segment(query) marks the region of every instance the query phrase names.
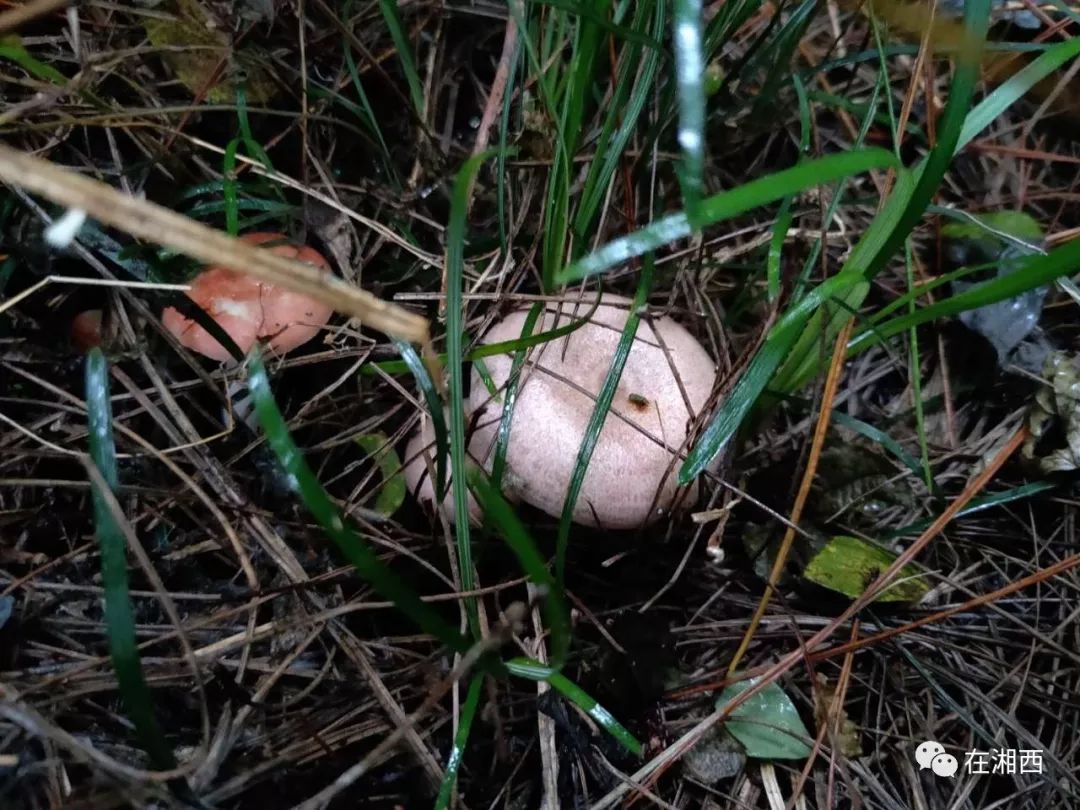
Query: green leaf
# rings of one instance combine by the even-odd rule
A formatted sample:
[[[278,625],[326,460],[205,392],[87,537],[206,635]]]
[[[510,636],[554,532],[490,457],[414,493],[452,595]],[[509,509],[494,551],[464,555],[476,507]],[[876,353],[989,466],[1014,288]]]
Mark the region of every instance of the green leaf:
[[[862,595],[870,584],[895,561],[896,555],[889,551],[862,539],[849,536],[840,535],[834,537],[808,563],[803,575],[807,580],[854,599]],[[878,602],[919,602],[929,590],[921,570],[912,564],[903,568],[894,583],[873,601]]]
[[[734,709],[725,722],[725,729],[742,744],[748,756],[765,760],[788,759],[805,759],[812,751],[806,741],[811,736],[802,721],[793,703],[777,684],[769,684]],[[715,702],[719,710],[757,683],[759,679],[753,678],[729,685]]]
[[[982,240],[990,237],[1006,243],[1016,239],[1026,243],[1041,243],[1044,237],[1042,226],[1030,215],[1022,211],[1003,210],[971,214],[953,209],[958,221],[949,222],[942,227],[943,236],[954,239]]]
[[[161,770],[173,770],[176,766],[175,758],[155,718],[151,693],[144,676],[136,641],[135,618],[130,595],[127,570],[126,539],[103,495],[96,487],[92,487],[92,498],[105,601],[105,624],[119,691],[140,743],[155,767]],[[118,482],[109,387],[108,364],[100,349],[94,347],[86,358],[85,381],[90,457],[110,489],[115,492]]]
[[[873,169],[898,166],[895,156],[885,150],[872,148],[864,150],[841,153],[802,163],[794,167],[780,171],[702,200],[698,210],[698,224],[703,227],[731,218],[752,209],[797,193],[809,188]],[[607,270],[676,240],[690,235],[692,228],[686,212],[679,212],[661,218],[645,228],[627,236],[613,240],[587,256],[563,269],[555,278],[555,284],[567,284]]]
[[[403,474],[400,458],[383,432],[368,434],[361,434],[353,437],[354,441],[372,458],[378,467],[383,481],[373,509],[388,517],[392,516],[404,501],[407,488]]]
[[[322,528],[364,580],[425,631],[456,652],[465,653],[470,647],[469,642],[443,619],[441,615],[423,601],[406,582],[378,558],[367,542],[346,523],[307,463],[293,439],[273,397],[264,365],[257,349],[247,359],[249,390],[255,405],[255,410],[271,448],[289,477],[294,490]]]

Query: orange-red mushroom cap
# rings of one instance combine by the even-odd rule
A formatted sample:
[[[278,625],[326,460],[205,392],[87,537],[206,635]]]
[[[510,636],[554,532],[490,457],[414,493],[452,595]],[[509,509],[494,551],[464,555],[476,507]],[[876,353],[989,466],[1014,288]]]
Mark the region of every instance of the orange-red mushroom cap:
[[[193,281],[187,297],[209,314],[246,354],[258,340],[265,340],[273,351],[284,354],[312,339],[332,316],[332,308],[308,296],[290,291],[248,275],[220,267],[211,267],[199,274]],[[225,361],[232,359],[227,350],[207,331],[170,306],[162,314],[163,325],[187,348],[214,360]],[[253,245],[272,244],[266,248],[283,257],[295,259],[329,271],[329,264],[318,252],[308,247],[288,244],[282,234],[260,232],[243,235],[242,240]]]

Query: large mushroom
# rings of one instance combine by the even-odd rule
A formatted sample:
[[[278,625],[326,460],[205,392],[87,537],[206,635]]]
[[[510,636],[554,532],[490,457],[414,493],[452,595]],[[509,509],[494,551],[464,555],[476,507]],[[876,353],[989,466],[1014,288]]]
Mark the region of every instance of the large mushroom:
[[[573,514],[575,523],[610,529],[631,529],[649,524],[670,511],[677,497],[677,455],[686,440],[690,426],[712,393],[716,367],[704,348],[688,331],[669,317],[641,319],[610,409],[593,452]],[[560,516],[585,431],[625,327],[632,302],[623,296],[605,295],[587,322],[568,335],[533,348],[525,365],[511,419],[503,486],[506,496],[532,504],[552,516]],[[474,371],[469,404],[476,426],[469,443],[470,455],[488,469],[503,409],[502,397],[492,397],[478,373]],[[556,307],[550,304],[532,333],[550,330],[587,316],[596,299]],[[520,339],[528,310],[517,309],[490,328],[480,342],[490,344]],[[510,377],[512,352],[485,358],[486,368],[500,393]],[[693,487],[687,497],[696,497]]]
[[[212,317],[233,340],[242,352],[247,353],[258,340],[266,340],[268,346],[281,355],[311,340],[332,316],[332,308],[310,297],[223,267],[209,267],[193,280],[188,296]],[[214,360],[227,361],[232,359],[227,350],[207,331],[172,307],[162,313],[162,324],[187,348]],[[323,256],[309,247],[290,244],[283,234],[258,232],[244,235],[239,239],[252,245],[264,245],[275,254],[307,263],[328,271],[329,265]]]

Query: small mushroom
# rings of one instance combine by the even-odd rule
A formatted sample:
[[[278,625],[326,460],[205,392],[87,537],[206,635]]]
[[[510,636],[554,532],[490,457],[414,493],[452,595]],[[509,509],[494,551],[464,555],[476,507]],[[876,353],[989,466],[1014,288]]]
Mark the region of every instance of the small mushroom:
[[[76,315],[72,320],[70,328],[70,337],[72,345],[78,350],[85,353],[96,347],[101,346],[103,338],[102,333],[103,311],[98,309],[84,311]]]
[[[223,328],[246,354],[257,340],[265,339],[272,350],[283,354],[311,340],[332,316],[332,308],[312,298],[222,267],[210,267],[193,280],[188,296]],[[224,347],[207,331],[172,307],[162,313],[162,324],[187,348],[219,362],[233,359]],[[269,245],[267,249],[278,255],[304,262],[329,271],[329,264],[319,253],[308,247],[289,244],[281,233],[249,233],[239,238],[251,245]]]
[[[576,523],[612,529],[632,529],[653,522],[670,509],[678,493],[676,452],[684,446],[689,427],[710,396],[715,381],[715,364],[701,345],[684,327],[667,317],[641,320],[610,409],[593,452],[572,517]],[[630,299],[606,294],[588,322],[568,335],[533,349],[525,368],[514,407],[507,450],[504,490],[552,516],[560,516],[581,443],[628,317]],[[472,456],[487,460],[494,445],[502,410],[501,398],[494,400],[475,371],[469,401],[478,425],[469,443]],[[494,325],[481,340],[486,345],[520,338],[527,311],[519,308]],[[585,317],[593,303],[587,300],[573,306],[563,305],[561,314],[548,308],[533,334]],[[506,387],[513,356],[506,354],[485,358],[486,367],[499,391]],[[696,488],[687,494],[693,500]]]
[[[436,469],[434,431],[426,414],[406,446],[403,471],[408,491],[413,494],[422,505],[430,510],[435,508],[435,491],[434,478]],[[451,479],[449,457],[446,462],[447,491],[442,505],[450,522],[456,522],[453,492],[450,483]],[[468,507],[470,523],[475,526],[481,523],[482,511],[470,492],[468,496]]]

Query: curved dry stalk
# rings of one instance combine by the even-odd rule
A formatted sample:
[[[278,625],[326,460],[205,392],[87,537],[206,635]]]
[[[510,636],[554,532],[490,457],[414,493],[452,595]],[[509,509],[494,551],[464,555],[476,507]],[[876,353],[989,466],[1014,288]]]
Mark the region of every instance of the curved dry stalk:
[[[425,343],[430,335],[427,319],[313,267],[246,244],[237,239],[154,203],[125,194],[104,183],[41,159],[0,144],[0,180],[47,198],[60,205],[85,211],[93,218],[136,237],[170,248],[205,263],[223,266],[316,299],[395,338],[417,343]]]

